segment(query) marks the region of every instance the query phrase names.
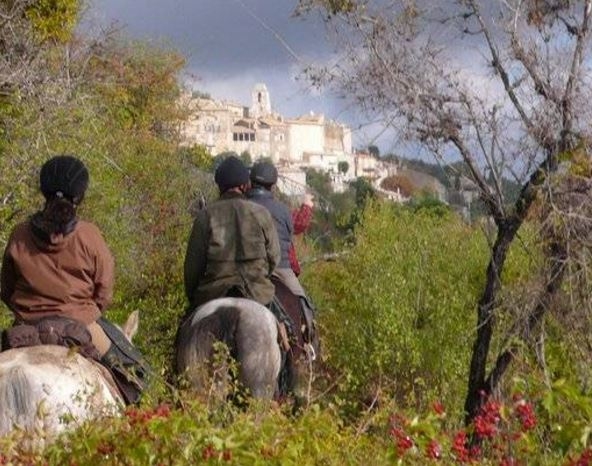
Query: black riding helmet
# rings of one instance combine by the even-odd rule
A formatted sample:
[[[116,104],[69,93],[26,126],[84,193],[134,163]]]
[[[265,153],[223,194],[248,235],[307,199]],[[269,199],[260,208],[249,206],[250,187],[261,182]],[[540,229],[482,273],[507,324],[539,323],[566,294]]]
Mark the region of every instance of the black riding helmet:
[[[278,179],[278,172],[276,168],[273,164],[263,161],[255,163],[251,169],[250,178],[252,182],[260,185],[269,186],[276,184]]]
[[[47,200],[58,196],[67,198],[76,204],[80,203],[83,198],[89,182],[89,173],[84,163],[72,155],[61,155],[52,158],[43,164],[40,173],[40,188],[42,193]]]
[[[246,166],[238,157],[230,156],[221,162],[215,172],[215,181],[222,193],[232,188],[238,187],[249,183],[249,172]]]

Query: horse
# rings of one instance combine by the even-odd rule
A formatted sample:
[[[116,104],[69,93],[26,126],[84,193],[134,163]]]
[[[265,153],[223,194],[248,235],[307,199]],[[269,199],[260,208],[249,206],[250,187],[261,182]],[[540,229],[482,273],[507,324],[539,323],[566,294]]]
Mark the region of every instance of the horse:
[[[0,353],[0,435],[6,435],[15,430],[20,430],[30,434],[42,432],[46,438],[51,438],[65,431],[76,427],[89,420],[104,416],[119,415],[124,405],[124,401],[109,371],[98,362],[85,358],[73,349],[55,345],[40,345],[11,349]],[[128,318],[121,330],[130,342],[137,331],[139,319],[138,311],[134,311]]]
[[[304,324],[298,297],[294,295],[279,281],[276,285],[276,292],[285,311],[290,334],[280,338],[278,320],[268,308],[250,299],[231,297],[220,298],[205,303],[188,315],[180,325],[176,340],[175,366],[177,373],[185,376],[191,388],[202,395],[214,390],[216,397],[223,398],[229,396],[231,378],[224,357],[220,368],[215,365],[217,342],[224,343],[238,367],[238,382],[255,398],[267,400],[280,399],[291,393],[300,401],[306,396],[302,387],[307,369],[311,369],[311,363],[318,351],[318,340],[316,336],[312,345],[306,342],[302,330]],[[286,346],[283,356],[280,346],[280,339]]]
[[[294,294],[278,277],[272,276],[272,282],[275,287],[275,297],[279,302],[287,320],[290,348],[286,353],[285,370],[281,382],[280,391],[283,396],[289,393],[293,394],[298,405],[310,399],[310,392],[313,373],[313,365],[320,355],[320,345],[319,336],[314,322],[306,322],[301,305],[302,298]]]
[[[276,392],[278,377],[281,367],[282,357],[278,340],[278,323],[271,311],[257,302],[244,298],[224,297],[207,302],[189,314],[181,324],[177,335],[175,364],[177,373],[185,376],[192,388],[201,394],[208,393],[209,389],[215,388],[216,394],[221,397],[229,395],[229,376],[225,367],[221,372],[212,368],[219,341],[227,345],[231,357],[238,363],[238,380],[251,396],[257,399],[272,400]]]

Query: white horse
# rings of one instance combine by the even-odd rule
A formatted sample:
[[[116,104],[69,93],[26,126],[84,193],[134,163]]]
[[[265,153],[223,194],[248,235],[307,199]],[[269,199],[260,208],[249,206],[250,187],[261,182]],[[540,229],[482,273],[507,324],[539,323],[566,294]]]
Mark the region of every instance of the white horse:
[[[75,428],[85,421],[107,415],[116,415],[121,412],[124,402],[110,373],[99,363],[85,358],[75,351],[61,346],[49,345],[41,345],[12,349],[0,353],[0,435],[5,435],[16,429],[30,433],[40,433],[49,438],[67,429]],[[128,318],[121,330],[130,341],[137,331],[139,319],[138,311],[134,311]]]
[[[220,298],[209,302],[196,309],[182,324],[177,335],[176,350],[176,368],[178,373],[186,375],[192,387],[202,394],[207,393],[212,382],[211,364],[215,354],[216,342],[222,342],[227,345],[231,355],[238,363],[238,378],[243,387],[247,388],[250,395],[256,398],[271,400],[276,392],[278,377],[281,366],[281,354],[278,342],[278,330],[276,318],[266,307],[252,300],[241,298]],[[217,381],[224,385],[228,374],[221,374]]]

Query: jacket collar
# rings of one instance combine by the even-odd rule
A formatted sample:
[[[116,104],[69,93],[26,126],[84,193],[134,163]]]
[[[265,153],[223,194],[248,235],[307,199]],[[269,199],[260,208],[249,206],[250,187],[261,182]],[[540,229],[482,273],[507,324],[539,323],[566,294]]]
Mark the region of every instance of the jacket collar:
[[[250,198],[255,198],[253,197],[262,198],[273,198],[273,196],[272,192],[262,187],[257,186],[250,189],[247,193],[247,197]]]
[[[244,199],[245,195],[241,193],[239,193],[232,191],[226,191],[220,195],[220,200],[233,199]]]

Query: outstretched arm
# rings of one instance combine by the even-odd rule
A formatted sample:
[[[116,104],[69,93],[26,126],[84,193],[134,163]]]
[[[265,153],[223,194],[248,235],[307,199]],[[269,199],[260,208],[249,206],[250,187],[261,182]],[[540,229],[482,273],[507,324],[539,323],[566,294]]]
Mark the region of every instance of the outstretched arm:
[[[312,219],[313,213],[313,205],[312,196],[309,195],[305,200],[305,202],[297,209],[292,212],[292,221],[294,229],[294,234],[296,235],[304,233],[309,227]]]

